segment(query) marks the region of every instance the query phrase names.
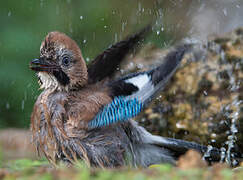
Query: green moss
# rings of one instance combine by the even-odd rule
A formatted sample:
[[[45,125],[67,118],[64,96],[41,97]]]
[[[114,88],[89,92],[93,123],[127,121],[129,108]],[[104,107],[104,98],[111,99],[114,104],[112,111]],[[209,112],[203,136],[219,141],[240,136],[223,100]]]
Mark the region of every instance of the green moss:
[[[7,166],[9,170],[13,171],[17,171],[30,170],[28,169],[38,167],[43,166],[41,167],[45,166],[49,166],[49,164],[47,160],[39,160],[23,159],[20,159],[12,161],[9,162],[5,165],[3,166]]]
[[[84,163],[76,163],[74,167],[69,167],[61,166],[56,169],[54,168],[46,167],[46,161],[34,161],[26,159],[14,161],[5,169],[6,173],[2,176],[4,180],[21,179],[39,179],[43,180],[62,179],[74,180],[78,179],[87,180],[91,179],[94,180],[98,179],[101,180],[141,180],[172,179],[192,179],[192,180],[213,178],[212,179],[221,177],[223,179],[241,179],[242,177],[243,169],[235,171],[229,168],[224,168],[218,167],[216,174],[215,167],[213,168],[213,172],[211,167],[205,168],[193,168],[185,170],[180,169],[167,164],[158,165],[154,165],[146,169],[123,168],[119,169],[91,169],[87,167]],[[0,178],[1,176],[1,168],[0,170]]]
[[[230,180],[233,179],[233,175],[234,175],[233,171],[229,169],[224,169],[221,171],[221,175],[225,178],[222,179],[226,180]]]

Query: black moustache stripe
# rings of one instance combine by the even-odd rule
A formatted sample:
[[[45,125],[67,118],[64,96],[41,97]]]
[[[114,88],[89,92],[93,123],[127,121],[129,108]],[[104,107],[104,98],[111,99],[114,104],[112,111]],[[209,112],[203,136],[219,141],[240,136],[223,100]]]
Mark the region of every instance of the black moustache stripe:
[[[61,70],[57,70],[59,71],[53,71],[53,74],[59,83],[64,86],[68,85],[70,82],[70,80],[66,73],[65,73]]]

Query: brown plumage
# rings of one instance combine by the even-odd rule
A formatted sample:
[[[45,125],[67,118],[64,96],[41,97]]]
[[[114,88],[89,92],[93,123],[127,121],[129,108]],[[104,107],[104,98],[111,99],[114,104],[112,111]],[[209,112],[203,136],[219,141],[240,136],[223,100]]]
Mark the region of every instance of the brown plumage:
[[[35,103],[31,118],[31,128],[33,135],[33,139],[36,145],[38,153],[43,152],[48,160],[54,164],[64,156],[70,163],[78,156],[89,164],[91,159],[87,157],[87,153],[81,143],[77,142],[77,149],[82,152],[82,156],[67,146],[65,146],[66,142],[74,138],[85,138],[90,134],[86,130],[88,121],[94,118],[102,106],[109,103],[112,99],[109,95],[108,88],[103,85],[105,81],[102,81],[96,84],[88,84],[88,76],[87,68],[81,52],[77,44],[70,38],[64,34],[59,32],[50,32],[41,44],[40,53],[40,58],[31,62],[31,69],[36,71],[40,80],[40,85],[44,90],[40,95]],[[131,49],[137,42],[129,42],[141,40],[141,37],[134,36],[129,38],[128,41]],[[110,48],[116,50],[116,46],[119,48],[126,48],[127,53],[129,50],[125,41]],[[70,64],[66,67],[62,63],[61,57],[69,56],[70,60]],[[100,159],[95,160],[95,164],[100,166],[104,166],[104,164]],[[99,135],[95,141],[101,141],[106,135]],[[95,65],[91,66],[94,75],[96,72]],[[123,164],[123,162],[120,158],[118,164]],[[104,156],[104,160],[109,159]],[[105,55],[110,53],[104,52]],[[116,54],[111,52],[114,56]],[[89,79],[93,82],[92,78]],[[116,156],[120,157],[121,155]]]
[[[107,81],[108,77],[113,73],[127,53],[129,53],[144,37],[150,27],[147,27],[138,33],[112,46],[97,57],[93,63],[87,68],[81,52],[77,44],[70,38],[64,34],[59,32],[53,32],[49,33],[41,44],[40,53],[40,58],[36,59],[31,62],[31,69],[37,72],[41,86],[44,90],[40,95],[35,103],[31,117],[31,128],[33,136],[33,140],[39,153],[44,153],[48,160],[54,164],[61,160],[69,163],[82,158],[88,165],[103,167],[117,167],[130,164],[134,166],[146,166],[157,163],[168,162],[174,164],[176,159],[188,149],[195,149],[201,152],[207,151],[207,147],[184,141],[161,137],[152,135],[143,128],[139,126],[130,118],[136,116],[158,90],[162,88],[175,71],[188,47],[189,46],[181,46],[167,56],[162,65],[148,72],[133,74],[115,81]],[[213,148],[214,160],[219,160],[219,151]]]

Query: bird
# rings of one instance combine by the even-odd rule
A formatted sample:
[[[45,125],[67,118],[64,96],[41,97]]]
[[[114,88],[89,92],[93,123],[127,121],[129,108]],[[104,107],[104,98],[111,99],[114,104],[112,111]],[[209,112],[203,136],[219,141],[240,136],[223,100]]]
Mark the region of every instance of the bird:
[[[153,164],[168,163],[175,165],[179,157],[185,153],[188,149],[193,149],[203,154],[207,154],[204,159],[210,162],[219,161],[221,157],[221,152],[216,148],[209,148],[206,146],[183,140],[153,135],[133,120],[149,104],[159,91],[161,91],[180,65],[180,63],[185,53],[189,51],[191,45],[185,44],[178,45],[163,58],[161,65],[144,72],[135,72],[116,79],[111,77],[117,70],[124,58],[141,44],[151,30],[151,26],[149,25],[136,33],[129,36],[125,39],[111,46],[95,58],[91,63],[87,65],[83,57],[80,49],[76,42],[65,34],[57,31],[49,32],[41,44],[39,58],[31,61],[30,66],[31,70],[35,71],[38,77],[40,86],[43,90],[35,102],[31,116],[31,129],[33,142],[39,155],[42,154],[48,159],[51,164],[55,165],[61,162],[72,164],[77,161],[84,161],[89,167],[114,168],[126,166],[139,167],[148,167]]]

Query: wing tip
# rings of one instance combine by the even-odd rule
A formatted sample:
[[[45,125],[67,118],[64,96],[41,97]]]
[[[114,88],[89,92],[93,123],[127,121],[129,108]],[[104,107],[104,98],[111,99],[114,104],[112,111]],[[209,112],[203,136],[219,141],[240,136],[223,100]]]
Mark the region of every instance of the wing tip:
[[[193,44],[187,43],[179,43],[181,44],[177,44],[174,49],[175,49],[174,52],[182,52],[184,56],[184,54],[191,51],[193,47]]]

